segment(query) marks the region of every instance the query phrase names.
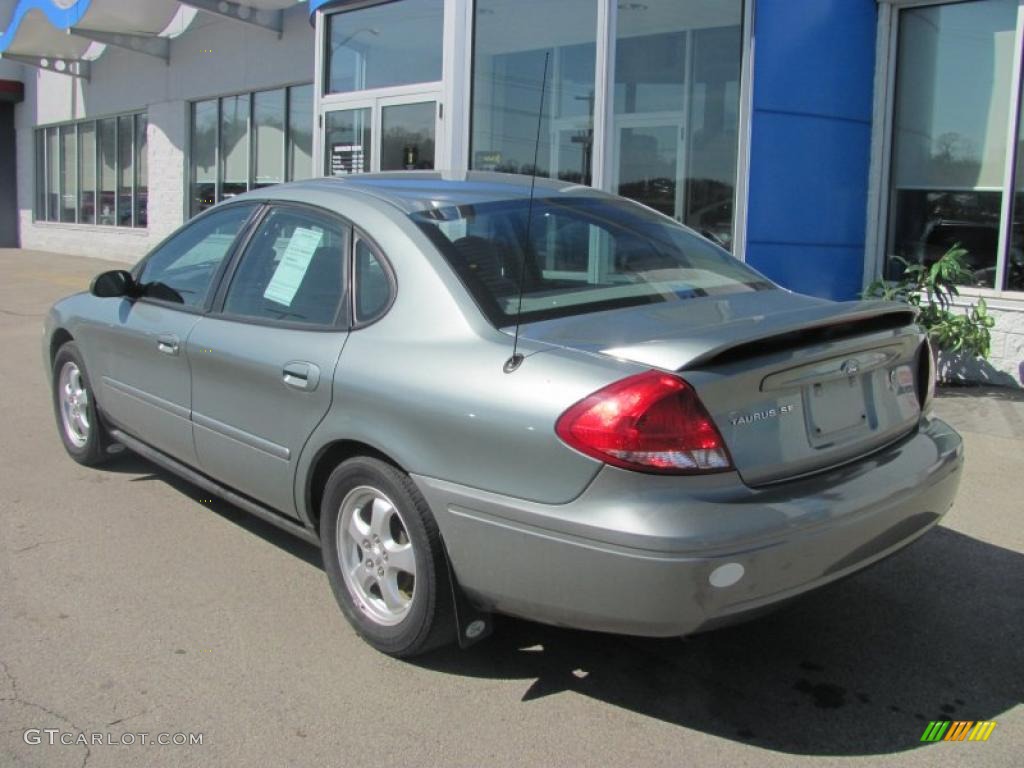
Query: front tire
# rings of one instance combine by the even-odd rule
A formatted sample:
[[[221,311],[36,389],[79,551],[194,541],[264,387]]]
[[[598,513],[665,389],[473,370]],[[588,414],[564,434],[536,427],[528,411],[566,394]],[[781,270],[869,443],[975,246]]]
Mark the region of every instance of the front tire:
[[[456,631],[450,581],[441,537],[430,509],[408,476],[389,464],[373,458],[355,457],[340,464],[327,479],[321,507],[321,544],[325,571],[340,608],[359,635],[377,650],[396,657],[413,657],[456,640]]]
[[[53,371],[53,401],[59,433],[67,453],[78,463],[87,466],[97,466],[108,459],[107,448],[109,441],[99,417],[90,381],[79,350],[72,340],[62,345],[55,356]]]

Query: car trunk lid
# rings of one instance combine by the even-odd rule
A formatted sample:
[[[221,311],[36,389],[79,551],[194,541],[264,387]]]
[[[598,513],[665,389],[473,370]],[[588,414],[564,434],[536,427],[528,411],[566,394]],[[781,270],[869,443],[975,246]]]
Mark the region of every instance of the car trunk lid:
[[[911,309],[901,304],[881,302],[831,302],[778,290],[771,290],[636,307],[530,324],[523,328],[523,337],[682,373],[697,392],[721,432],[740,475],[749,485],[762,485],[840,465],[886,445],[911,430],[920,417],[918,386],[922,339]]]

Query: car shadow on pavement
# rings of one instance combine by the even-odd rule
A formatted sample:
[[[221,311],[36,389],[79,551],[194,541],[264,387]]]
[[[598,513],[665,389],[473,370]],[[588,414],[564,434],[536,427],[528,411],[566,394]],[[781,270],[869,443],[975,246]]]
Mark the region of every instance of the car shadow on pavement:
[[[1020,590],[1024,580],[1024,555],[939,526],[908,548],[872,568],[791,603],[787,607],[755,621],[683,639],[646,639],[567,630],[499,616],[493,636],[465,651],[452,646],[411,662],[444,674],[525,682],[521,706],[548,695],[581,695],[657,719],[732,740],[785,753],[808,755],[882,755],[923,746],[920,738],[930,720],[995,720],[1024,699],[1024,614]],[[253,534],[321,569],[320,550],[214,496],[204,507]],[[198,487],[130,453],[104,468],[139,475],[131,481],[161,480],[188,497],[207,496]]]
[[[200,501],[204,507],[242,528],[315,567],[323,569],[319,548],[249,513],[218,496],[211,494],[183,478],[172,473],[127,450],[124,455],[104,465],[102,470],[135,475],[130,482],[160,481],[172,487],[185,496]]]
[[[891,753],[922,746],[921,737],[930,720],[995,720],[1024,699],[1024,619],[1020,589],[1024,581],[1024,555],[939,527],[903,552],[869,570],[813,594],[759,620],[681,640],[649,640],[571,631],[508,619],[500,621],[493,636],[469,650],[446,649],[419,661],[422,666],[449,674],[530,681],[521,701],[569,692],[720,737],[786,753],[813,755],[870,755]]]

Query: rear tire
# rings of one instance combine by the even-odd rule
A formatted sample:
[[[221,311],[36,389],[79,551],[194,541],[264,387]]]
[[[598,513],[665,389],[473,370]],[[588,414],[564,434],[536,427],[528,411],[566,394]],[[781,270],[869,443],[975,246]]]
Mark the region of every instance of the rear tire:
[[[400,658],[413,657],[457,640],[450,581],[442,539],[427,503],[407,475],[386,462],[366,457],[355,457],[340,464],[327,479],[320,511],[323,562],[332,590],[346,618],[361,637],[379,651]]]
[[[59,434],[68,454],[78,463],[87,466],[96,466],[109,459],[107,449],[111,442],[99,417],[93,390],[81,355],[74,341],[69,341],[62,345],[55,356],[52,377],[53,401]]]

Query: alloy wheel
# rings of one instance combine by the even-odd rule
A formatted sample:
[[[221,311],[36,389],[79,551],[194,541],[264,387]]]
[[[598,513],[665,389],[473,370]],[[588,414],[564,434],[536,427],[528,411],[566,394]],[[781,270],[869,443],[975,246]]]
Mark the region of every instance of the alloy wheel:
[[[357,605],[369,619],[382,626],[395,626],[408,614],[415,596],[416,557],[411,539],[398,507],[381,490],[368,486],[359,486],[350,490],[341,503],[337,531],[337,552],[345,584]]]

